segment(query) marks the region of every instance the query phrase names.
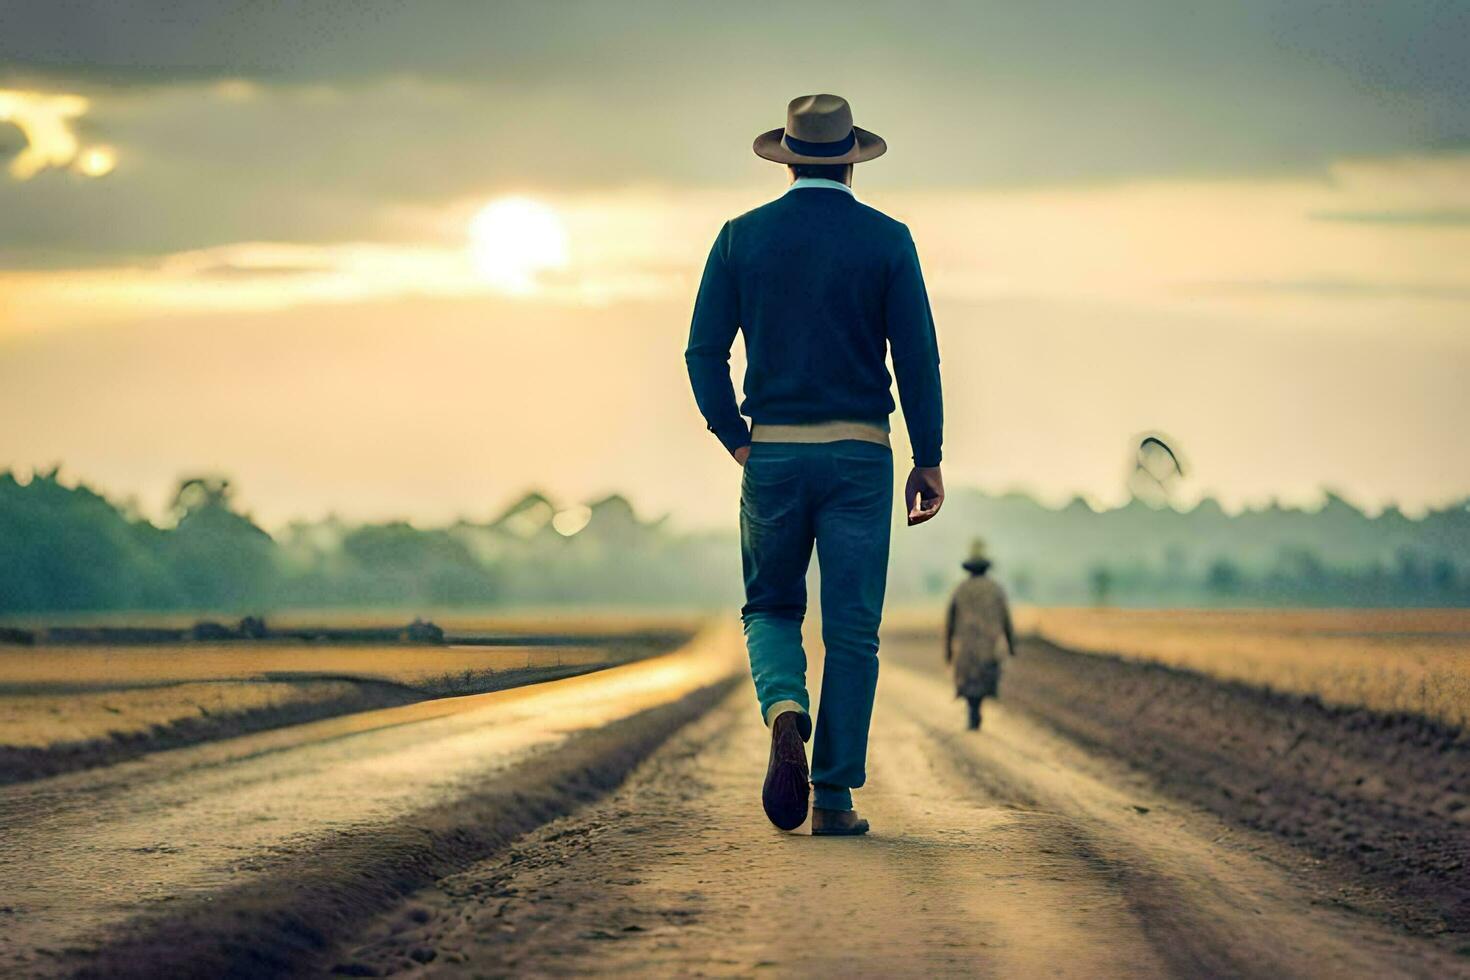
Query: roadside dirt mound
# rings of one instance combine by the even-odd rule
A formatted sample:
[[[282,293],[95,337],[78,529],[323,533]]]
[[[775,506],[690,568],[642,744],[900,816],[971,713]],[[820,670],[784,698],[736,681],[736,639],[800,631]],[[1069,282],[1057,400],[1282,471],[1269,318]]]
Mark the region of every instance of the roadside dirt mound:
[[[44,745],[0,744],[0,785],[23,782],[88,768],[110,765],[152,753],[338,716],[413,703],[438,697],[487,692],[557,679],[606,667],[604,663],[476,672],[414,686],[359,677],[297,674],[266,675],[258,682],[162,685],[133,691],[72,695],[72,700],[106,701],[125,705],[130,694],[148,695],[176,715],[168,721],[110,733],[105,737],[60,741]],[[231,687],[239,691],[279,688],[269,702],[256,707],[229,706],[209,712],[196,703],[199,688]],[[12,695],[8,707],[13,716],[29,699]],[[116,718],[121,729],[127,719]],[[238,696],[225,702],[245,700]],[[40,702],[35,710],[46,710]]]
[[[1344,862],[1367,887],[1385,897],[1390,914],[1403,925],[1421,933],[1470,933],[1470,734],[1415,716],[1327,707],[1315,698],[1276,694],[1171,668],[1104,655],[1075,653],[1035,639],[1024,642],[1001,684],[1003,702],[1022,707],[1070,737],[1122,758],[1154,775],[1166,789],[1247,826],[1277,835],[1321,858]]]

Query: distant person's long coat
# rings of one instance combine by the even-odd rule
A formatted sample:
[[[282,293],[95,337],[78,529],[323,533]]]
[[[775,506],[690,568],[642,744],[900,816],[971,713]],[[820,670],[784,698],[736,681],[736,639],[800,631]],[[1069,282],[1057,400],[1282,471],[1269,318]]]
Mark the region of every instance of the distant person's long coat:
[[[951,663],[957,695],[968,698],[992,697],[997,693],[1001,659],[1013,651],[1014,642],[1011,617],[1006,597],[1001,587],[985,574],[974,574],[956,589],[949,608],[946,624],[946,659]]]

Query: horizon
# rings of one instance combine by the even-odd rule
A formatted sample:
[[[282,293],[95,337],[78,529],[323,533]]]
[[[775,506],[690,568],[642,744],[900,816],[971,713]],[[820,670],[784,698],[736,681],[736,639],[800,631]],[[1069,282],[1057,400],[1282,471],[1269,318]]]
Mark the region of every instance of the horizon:
[[[463,525],[487,526],[501,520],[531,499],[545,499],[560,517],[616,499],[626,502],[641,524],[663,524],[682,534],[732,533],[738,529],[733,518],[725,524],[691,524],[678,520],[674,513],[648,510],[633,494],[613,487],[584,497],[570,498],[533,483],[482,509],[433,518],[406,513],[356,514],[338,507],[314,514],[299,513],[274,522],[260,519],[237,480],[222,472],[187,471],[175,479],[174,487],[189,479],[223,479],[229,484],[231,509],[274,537],[296,525],[309,526],[333,522],[361,526],[402,523],[425,530]],[[1316,501],[1295,502],[1274,498],[1231,506],[1211,494],[1183,495],[1170,491],[1168,498],[1155,503],[1133,495],[1119,502],[1099,502],[1079,493],[1061,498],[1048,498],[1022,486],[996,489],[978,485],[951,485],[947,488],[952,499],[971,493],[992,500],[1020,498],[1045,511],[1058,512],[1084,505],[1091,513],[1102,515],[1135,506],[1187,516],[1211,504],[1228,519],[1271,511],[1308,515],[1319,513],[1338,502],[1372,521],[1394,512],[1413,523],[1423,521],[1426,517],[1470,510],[1470,492],[1410,511],[1392,501],[1375,508],[1332,487],[1321,487]],[[65,488],[90,490],[117,508],[125,509],[159,528],[170,527],[168,494],[151,506],[132,494],[121,493],[103,486],[57,463],[53,468],[0,467],[0,479],[9,478],[24,486],[36,479],[52,479]],[[562,536],[574,537],[576,530]]]

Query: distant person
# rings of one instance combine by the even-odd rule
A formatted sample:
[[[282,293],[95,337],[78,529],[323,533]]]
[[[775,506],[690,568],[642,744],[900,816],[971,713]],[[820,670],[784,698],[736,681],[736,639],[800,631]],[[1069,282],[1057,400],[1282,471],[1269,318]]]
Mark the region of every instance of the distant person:
[[[947,612],[944,639],[945,659],[952,667],[957,696],[965,698],[968,706],[968,728],[975,731],[981,727],[981,708],[984,697],[996,697],[1002,659],[1015,653],[1012,619],[1005,593],[996,581],[987,575],[991,565],[983,541],[977,539],[972,545],[970,557],[961,565],[971,576],[956,588]]]
[[[765,813],[782,830],[802,825],[814,787],[813,835],[858,835],[869,828],[853,809],[851,790],[864,785],[867,741],[878,670],[878,639],[888,559],[893,481],[888,419],[895,407],[884,355],[891,353],[915,461],[904,492],[910,526],[937,515],[944,497],[941,474],[942,408],[937,339],[917,254],[907,227],[857,200],[851,188],[854,164],[881,156],[887,144],[873,133],[854,127],[849,103],[834,95],[811,95],[790,102],[785,127],[764,133],[753,143],[757,156],[789,166],[791,186],[777,199],[724,224],[713,245],[695,303],[686,360],[696,401],[709,427],[744,470],[739,505],[746,602],[742,612],[751,669],[764,720],[771,730],[771,751],[762,797]],[[801,627],[807,604],[805,578],[815,544],[821,572],[821,606],[825,667],[809,783],[804,742],[813,735]],[[743,333],[747,362],[744,403],[737,407],[728,364],[736,331]]]

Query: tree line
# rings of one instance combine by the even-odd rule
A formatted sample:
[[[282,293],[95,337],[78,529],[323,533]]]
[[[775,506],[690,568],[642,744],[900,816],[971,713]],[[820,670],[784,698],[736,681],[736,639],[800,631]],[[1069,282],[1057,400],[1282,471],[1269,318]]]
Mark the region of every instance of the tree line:
[[[334,518],[295,522],[270,533],[240,508],[232,483],[216,475],[180,479],[161,520],[51,471],[22,478],[0,471],[0,613],[130,610],[169,610],[251,614],[280,609],[374,608],[403,610],[567,604],[736,607],[740,600],[739,554],[734,531],[684,532],[638,515],[628,500],[616,494],[585,505],[563,506],[541,493],[528,493],[490,517],[425,528],[405,521],[353,523]],[[1025,495],[962,490],[951,493],[943,520],[912,531],[895,527],[888,593],[892,601],[927,601],[952,589],[971,535],[989,539],[997,576],[1022,601],[1059,604],[1202,605],[1470,605],[1470,500],[1411,518],[1393,509],[1371,516],[1338,495],[1328,494],[1319,509],[1273,506],[1229,515],[1209,498],[1186,511],[1135,500],[1125,507],[1097,510],[1080,500],[1052,509]]]

